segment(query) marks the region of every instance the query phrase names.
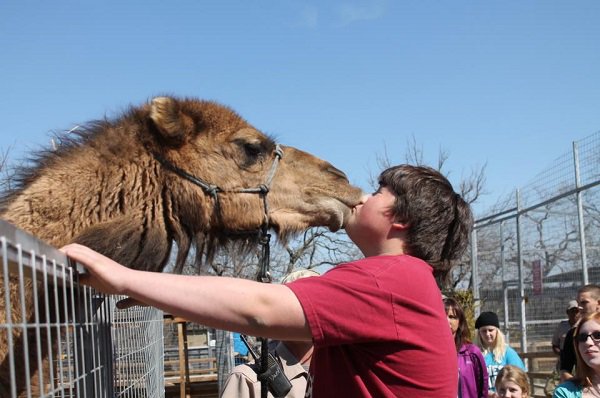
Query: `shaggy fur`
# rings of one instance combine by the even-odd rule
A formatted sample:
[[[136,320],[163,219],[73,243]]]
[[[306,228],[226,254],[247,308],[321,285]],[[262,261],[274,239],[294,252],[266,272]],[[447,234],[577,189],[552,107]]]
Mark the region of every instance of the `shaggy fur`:
[[[159,97],[147,104],[132,108],[116,119],[93,122],[71,135],[58,137],[58,149],[37,154],[31,168],[20,170],[18,186],[0,199],[0,217],[58,247],[70,242],[82,243],[132,268],[161,272],[166,264],[174,242],[177,246],[176,270],[181,269],[191,247],[195,245],[198,251],[210,254],[215,247],[233,237],[248,236],[247,231],[256,231],[265,220],[263,202],[258,194],[226,192],[238,188],[257,187],[263,183],[274,160],[275,143],[227,107],[208,101]],[[352,207],[360,200],[361,190],[350,186],[344,174],[326,162],[291,147],[283,147],[283,155],[268,194],[269,223],[283,238],[312,226],[326,226],[333,230],[341,228]],[[175,166],[222,189],[219,195],[219,208],[215,207],[215,200],[195,185],[177,175],[160,163],[157,158],[163,158]],[[8,385],[7,335],[0,332],[0,385]],[[5,319],[4,281],[0,278],[0,319]],[[17,308],[19,291],[11,279],[11,303]],[[32,306],[27,297],[27,319],[31,320]],[[31,368],[32,384],[37,384],[36,369]],[[35,343],[30,342],[30,356],[35,356]],[[22,322],[16,312],[12,311],[14,323]],[[23,338],[17,331],[14,339],[22,344]],[[22,374],[23,363],[17,363],[17,374]],[[18,391],[23,391],[26,380],[20,380]]]

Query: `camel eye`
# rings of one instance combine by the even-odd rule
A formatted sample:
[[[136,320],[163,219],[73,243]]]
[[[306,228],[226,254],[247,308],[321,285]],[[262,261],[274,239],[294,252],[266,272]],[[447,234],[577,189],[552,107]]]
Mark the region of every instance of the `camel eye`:
[[[247,157],[250,159],[255,159],[260,156],[262,152],[262,148],[260,144],[256,143],[244,143],[243,148]]]
[[[252,166],[256,164],[263,158],[265,151],[264,145],[260,142],[255,141],[251,142],[240,140],[236,140],[236,143],[240,151],[239,164],[242,167],[246,168]]]

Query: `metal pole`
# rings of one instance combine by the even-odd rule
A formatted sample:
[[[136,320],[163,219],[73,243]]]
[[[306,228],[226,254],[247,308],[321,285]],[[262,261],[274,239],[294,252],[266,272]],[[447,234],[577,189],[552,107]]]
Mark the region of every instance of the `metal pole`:
[[[503,230],[504,230],[504,222],[503,220],[500,224],[500,258],[502,274],[502,283],[504,283],[506,279],[505,278],[505,246]]]
[[[510,334],[511,336],[509,325],[509,296],[508,298],[509,283],[505,282],[503,282],[503,292],[504,314],[504,326],[506,339],[506,343],[509,344],[510,342]]]
[[[521,207],[521,199],[519,189],[516,193],[517,210],[516,221],[517,243],[518,268],[519,284],[520,306],[520,312],[521,320],[520,318],[521,340],[521,351],[526,354],[527,351],[526,319],[525,308],[524,280],[523,271],[523,258],[522,251],[521,228],[521,215],[520,211]]]
[[[581,183],[580,182],[580,174],[578,150],[577,142],[573,142],[573,153],[575,172],[576,195],[578,220],[580,247],[580,252],[582,264],[583,284],[586,285],[589,283],[586,252],[585,235],[585,228],[582,201],[582,193],[580,190]]]
[[[476,317],[480,314],[480,305],[479,280],[478,271],[477,248],[477,232],[476,228],[473,228],[471,234],[471,255],[472,277],[472,286],[474,303],[476,303],[474,310]]]
[[[505,276],[505,250],[504,233],[503,235],[504,227],[504,220],[500,224],[500,255],[501,271],[503,291],[504,311],[504,325],[507,341],[508,344],[510,341],[509,314],[508,295],[508,287]]]

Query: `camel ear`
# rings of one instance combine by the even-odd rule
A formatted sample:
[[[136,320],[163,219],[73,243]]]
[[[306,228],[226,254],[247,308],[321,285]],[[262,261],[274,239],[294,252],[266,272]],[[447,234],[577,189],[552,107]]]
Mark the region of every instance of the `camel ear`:
[[[192,119],[182,111],[178,101],[169,97],[156,97],[151,102],[150,117],[153,122],[162,136],[169,141],[174,141],[178,143],[182,143],[186,141],[187,137],[191,136],[194,129],[194,123]]]

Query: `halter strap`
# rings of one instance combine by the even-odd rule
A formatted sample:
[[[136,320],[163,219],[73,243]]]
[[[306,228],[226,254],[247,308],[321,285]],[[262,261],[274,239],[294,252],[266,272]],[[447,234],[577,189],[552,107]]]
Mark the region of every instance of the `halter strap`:
[[[152,152],[153,157],[163,166],[174,173],[200,187],[208,196],[215,197],[219,192],[234,193],[250,193],[267,194],[277,169],[280,160],[283,156],[283,152],[280,145],[277,144],[274,151],[275,158],[267,175],[264,183],[255,188],[241,188],[229,190],[225,190],[214,184],[208,182],[187,172],[171,163],[161,155],[155,152]]]
[[[227,190],[223,189],[217,185],[208,182],[187,172],[171,163],[161,155],[155,152],[151,152],[153,156],[162,166],[188,181],[201,188],[203,192],[215,200],[215,209],[220,217],[220,212],[219,193],[256,193],[263,197],[263,204],[265,212],[265,218],[260,229],[264,231],[268,230],[268,205],[266,197],[270,189],[271,184],[277,170],[280,160],[283,156],[283,151],[278,143],[274,151],[274,159],[270,169],[266,176],[264,183],[252,188],[240,188]]]

